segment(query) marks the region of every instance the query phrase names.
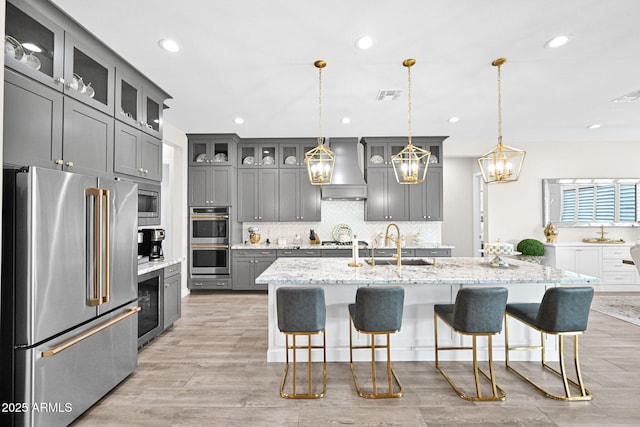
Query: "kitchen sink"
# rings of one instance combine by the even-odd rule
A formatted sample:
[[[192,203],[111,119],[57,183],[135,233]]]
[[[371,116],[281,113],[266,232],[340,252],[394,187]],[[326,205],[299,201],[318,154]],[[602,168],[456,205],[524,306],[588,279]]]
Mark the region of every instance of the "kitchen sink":
[[[419,266],[426,265],[433,265],[433,262],[429,261],[425,259],[419,259],[412,258],[408,259],[401,259],[401,265]],[[375,259],[375,265],[397,265],[397,259],[389,259],[383,258],[381,259]],[[372,265],[371,259],[367,259],[367,264]]]

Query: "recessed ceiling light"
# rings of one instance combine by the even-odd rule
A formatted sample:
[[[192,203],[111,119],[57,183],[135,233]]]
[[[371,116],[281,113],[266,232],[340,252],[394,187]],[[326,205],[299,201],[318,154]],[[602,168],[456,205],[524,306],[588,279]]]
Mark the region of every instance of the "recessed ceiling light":
[[[364,50],[371,48],[373,44],[373,41],[371,37],[367,36],[362,36],[356,40],[356,45],[359,49]]]
[[[32,51],[33,52],[38,53],[42,52],[42,49],[38,46],[33,43],[29,42],[26,42],[22,43],[22,46],[28,50]]]
[[[554,48],[562,46],[568,42],[569,40],[569,36],[565,35],[559,35],[550,40],[546,42],[544,46],[548,48]]]
[[[234,123],[239,124],[239,125],[244,123],[244,119],[241,117],[237,117],[234,119]]]
[[[455,123],[459,122],[459,118],[455,116],[454,116],[448,119],[449,124],[450,123]]]
[[[163,39],[158,42],[159,46],[165,50],[169,52],[175,53],[180,51],[182,48],[179,43],[174,40],[168,39]]]
[[[597,129],[601,127],[601,125],[599,124],[593,124],[586,127],[589,129]]]
[[[341,119],[341,123],[343,124],[347,124],[351,123],[351,119],[348,117],[344,117]]]

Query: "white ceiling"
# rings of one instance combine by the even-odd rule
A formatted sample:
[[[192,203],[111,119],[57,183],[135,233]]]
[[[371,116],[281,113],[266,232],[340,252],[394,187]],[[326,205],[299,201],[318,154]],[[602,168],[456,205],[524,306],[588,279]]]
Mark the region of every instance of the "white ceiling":
[[[640,89],[640,1],[634,0],[295,0],[112,0],[106,1],[52,0],[56,4],[170,94],[165,120],[186,133],[236,133],[242,137],[267,137],[318,136],[318,72],[312,63],[319,58],[329,62],[323,73],[323,136],[383,136],[407,134],[407,72],[401,61],[416,58],[412,73],[413,135],[449,135],[448,144],[463,143],[480,153],[494,145],[497,134],[497,69],[489,64],[498,57],[509,59],[502,69],[504,143],[512,146],[539,141],[640,141],[640,103],[612,103],[612,99]],[[163,38],[175,38],[185,49],[175,55],[161,50],[156,43]],[[375,101],[380,89],[402,89],[404,94],[394,102]],[[569,43],[557,49],[543,48],[544,43],[558,34],[571,34]],[[357,50],[353,42],[361,35],[371,35],[375,44],[367,51]],[[246,120],[241,126],[232,121],[238,115]],[[447,123],[452,115],[461,118],[458,124]],[[345,115],[352,119],[348,126],[339,122]],[[587,125],[601,123],[601,129],[589,130]]]

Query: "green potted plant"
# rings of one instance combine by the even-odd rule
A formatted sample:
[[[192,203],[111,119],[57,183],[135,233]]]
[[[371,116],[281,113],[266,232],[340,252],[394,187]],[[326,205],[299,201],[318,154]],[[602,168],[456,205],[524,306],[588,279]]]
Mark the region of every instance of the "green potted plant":
[[[540,241],[536,239],[529,238],[521,240],[517,245],[516,251],[521,253],[520,259],[522,260],[539,264],[541,263],[544,256],[544,244]]]

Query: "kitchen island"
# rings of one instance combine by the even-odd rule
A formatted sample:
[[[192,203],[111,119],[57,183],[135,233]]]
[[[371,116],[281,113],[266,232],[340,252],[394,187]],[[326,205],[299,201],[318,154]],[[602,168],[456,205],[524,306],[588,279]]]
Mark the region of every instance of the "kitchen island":
[[[458,258],[403,258],[404,262],[424,263],[428,265],[389,265],[390,259],[376,259],[376,265],[372,266],[361,258],[362,267],[349,267],[350,258],[279,258],[256,279],[256,283],[268,285],[269,346],[267,356],[268,362],[283,362],[285,357],[284,337],[277,328],[275,289],[285,286],[318,286],[324,288],[327,311],[326,334],[328,361],[349,361],[349,322],[347,305],[354,302],[357,288],[361,286],[402,286],[405,290],[405,299],[402,329],[391,337],[392,359],[397,361],[434,360],[433,304],[454,303],[458,289],[468,286],[503,286],[509,290],[508,302],[539,302],[547,288],[557,286],[585,285],[599,282],[598,278],[508,258],[509,267],[494,267],[484,258]],[[514,344],[535,342],[539,334],[515,322],[510,322],[510,337]],[[467,337],[450,334],[442,327],[441,337],[443,345],[467,345]],[[504,360],[504,335],[494,337],[494,356],[496,360]],[[525,360],[539,360],[539,352],[517,352],[512,357],[520,356]],[[452,359],[463,360],[471,357],[471,352],[447,352]],[[370,360],[370,355],[365,352],[354,352],[354,360]],[[546,340],[550,350],[555,349],[555,339],[551,336]],[[354,334],[354,340],[368,340],[370,335]],[[552,361],[557,353],[549,351],[547,357]],[[478,354],[486,358],[484,347]],[[479,340],[479,346],[485,345],[484,340]]]

